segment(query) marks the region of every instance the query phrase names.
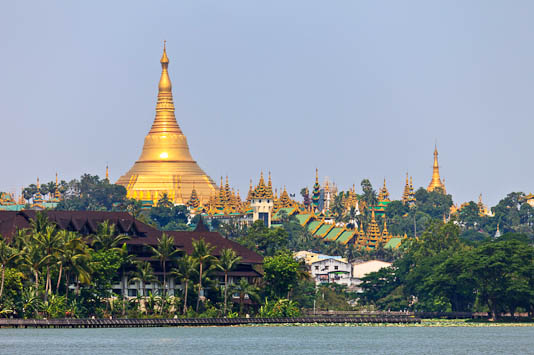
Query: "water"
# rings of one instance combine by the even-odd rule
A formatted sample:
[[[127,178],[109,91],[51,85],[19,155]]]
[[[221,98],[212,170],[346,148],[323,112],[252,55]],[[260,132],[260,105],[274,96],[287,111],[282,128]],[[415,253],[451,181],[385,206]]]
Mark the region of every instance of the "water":
[[[93,354],[269,354],[371,354],[375,355],[386,354],[534,354],[534,327],[335,327],[301,327],[297,326],[283,327],[273,327],[263,327],[141,328],[105,329],[0,329],[0,354],[74,354],[78,355]]]

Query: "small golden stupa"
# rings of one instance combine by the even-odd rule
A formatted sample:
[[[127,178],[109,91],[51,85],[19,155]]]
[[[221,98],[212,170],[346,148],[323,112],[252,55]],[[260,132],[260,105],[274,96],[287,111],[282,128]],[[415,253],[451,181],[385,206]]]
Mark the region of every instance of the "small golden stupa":
[[[439,172],[438,155],[437,146],[435,146],[434,155],[433,173],[431,181],[427,189],[429,192],[434,190],[437,188],[441,188],[443,193],[446,193],[445,184],[444,186],[444,181],[441,180]]]
[[[127,189],[127,197],[147,202],[151,201],[154,206],[165,193],[174,204],[185,204],[189,199],[194,188],[201,203],[207,203],[211,195],[215,193],[216,186],[212,179],[205,173],[193,159],[190,153],[186,137],[178,125],[175,117],[171,83],[168,72],[168,66],[169,62],[164,44],[163,54],[161,59],[162,73],[160,78],[155,120],[144,142],[142,153],[131,169],[116,182]]]

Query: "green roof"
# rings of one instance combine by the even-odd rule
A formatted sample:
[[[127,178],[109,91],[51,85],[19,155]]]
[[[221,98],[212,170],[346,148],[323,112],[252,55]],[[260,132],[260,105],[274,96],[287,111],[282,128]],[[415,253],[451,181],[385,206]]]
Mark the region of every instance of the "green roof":
[[[315,234],[317,236],[324,237],[324,236],[327,232],[332,226],[328,224],[323,224],[317,231]]]
[[[335,241],[340,233],[343,231],[343,228],[333,228],[324,238],[325,241]]]
[[[336,241],[340,243],[344,244],[348,243],[353,236],[354,234],[354,232],[350,231],[344,231],[337,239]]]
[[[312,214],[297,214],[295,217],[296,217],[298,221],[302,226],[308,220],[311,215]]]
[[[280,208],[272,217],[273,220],[276,220],[280,218],[280,212],[283,211],[284,211],[289,215],[290,215],[292,211],[293,213],[294,207],[291,207],[287,208]]]
[[[396,238],[392,238],[385,244],[384,248],[396,249],[401,244],[402,240],[402,238],[398,238],[394,237]]]
[[[323,222],[319,221],[311,221],[308,225],[307,229],[308,229],[309,232],[312,232],[319,227],[319,225]]]

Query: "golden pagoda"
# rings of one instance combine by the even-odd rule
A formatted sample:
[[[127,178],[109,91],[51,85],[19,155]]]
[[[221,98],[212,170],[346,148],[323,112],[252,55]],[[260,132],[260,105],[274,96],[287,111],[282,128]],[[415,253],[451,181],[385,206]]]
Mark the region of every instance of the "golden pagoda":
[[[216,191],[216,185],[212,180],[198,165],[191,156],[186,138],[176,121],[172,93],[172,87],[168,72],[168,66],[169,62],[164,44],[163,54],[161,60],[162,71],[159,86],[155,119],[149,132],[145,139],[141,155],[130,170],[118,180],[117,184],[124,186],[127,190],[127,197],[145,201],[151,201],[154,205],[162,195],[166,193],[174,204],[186,204],[185,199],[191,196],[194,186],[200,203],[205,204]]]
[[[379,191],[378,200],[380,202],[388,202],[390,201],[389,194],[388,190],[386,186],[386,180],[384,177],[384,181],[383,186]]]
[[[429,192],[434,190],[438,188],[442,189],[443,193],[447,193],[446,192],[445,186],[440,177],[439,171],[438,156],[437,146],[435,147],[434,156],[433,173],[431,181],[427,189]]]

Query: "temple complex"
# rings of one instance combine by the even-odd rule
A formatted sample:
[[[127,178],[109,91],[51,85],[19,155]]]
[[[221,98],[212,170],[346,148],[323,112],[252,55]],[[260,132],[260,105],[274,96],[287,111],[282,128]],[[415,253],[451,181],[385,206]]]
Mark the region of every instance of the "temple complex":
[[[433,172],[431,181],[427,189],[429,192],[433,191],[437,188],[441,189],[443,193],[446,193],[446,189],[444,183],[445,182],[441,180],[439,172],[438,155],[437,146],[436,146],[434,151],[434,155]]]
[[[175,117],[171,83],[168,72],[169,60],[164,46],[162,57],[160,61],[162,68],[157,101],[155,119],[149,132],[145,139],[143,148],[139,158],[128,172],[117,180],[117,184],[124,186],[127,190],[127,197],[143,201],[145,205],[154,205],[165,193],[174,204],[186,204],[195,190],[196,199],[201,203],[208,203],[209,199],[216,191],[217,187],[210,177],[203,171],[191,156],[186,138],[179,126]]]

